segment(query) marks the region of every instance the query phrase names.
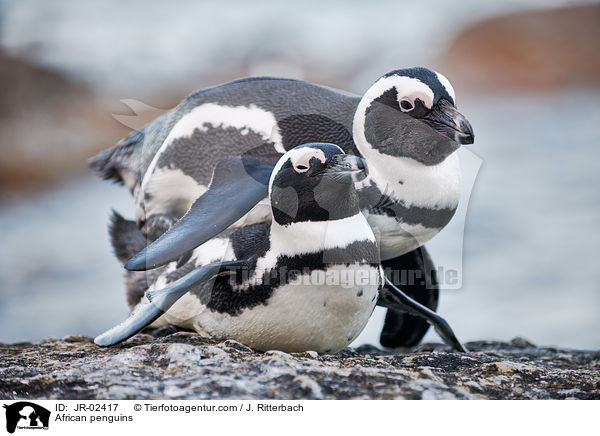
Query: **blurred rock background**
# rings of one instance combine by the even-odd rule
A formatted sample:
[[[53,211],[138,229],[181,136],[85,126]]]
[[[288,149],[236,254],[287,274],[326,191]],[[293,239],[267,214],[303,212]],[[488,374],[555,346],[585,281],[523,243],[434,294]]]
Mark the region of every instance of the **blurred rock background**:
[[[94,178],[85,167],[85,160],[172,106],[190,91],[248,75],[277,75],[304,79],[361,94],[377,77],[395,68],[420,65],[442,71],[456,87],[459,109],[473,122],[476,144],[461,155],[467,181],[478,176],[469,202],[467,185],[461,211],[449,227],[429,244],[436,262],[447,269],[461,268],[462,286],[446,286],[440,309],[464,340],[523,336],[539,344],[587,348],[600,348],[600,270],[597,266],[600,224],[598,162],[600,155],[600,4],[554,0],[422,2],[385,1],[374,3],[351,1],[285,3],[276,1],[242,2],[129,1],[0,0],[0,226],[4,234],[0,246],[0,341],[9,342],[78,333],[94,335],[126,316],[121,269],[112,256],[105,230],[111,207],[131,217],[134,207],[126,190]],[[383,312],[378,310],[357,343],[376,343]]]

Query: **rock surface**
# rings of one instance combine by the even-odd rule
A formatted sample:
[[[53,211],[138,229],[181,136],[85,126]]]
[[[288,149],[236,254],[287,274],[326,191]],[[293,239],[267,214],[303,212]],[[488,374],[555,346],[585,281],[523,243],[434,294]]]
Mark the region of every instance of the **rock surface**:
[[[234,341],[214,343],[190,333],[180,332],[161,338],[140,334],[120,346],[106,349],[95,346],[89,338],[74,336],[40,343],[0,344],[0,398],[9,399],[332,399],[600,399],[600,352],[537,347],[522,339],[515,339],[510,342],[475,342],[467,344],[471,352],[463,355],[448,351],[447,346],[426,344],[409,353],[385,352],[369,346],[344,350],[336,355],[318,355],[313,352],[290,354],[277,351],[257,353]]]

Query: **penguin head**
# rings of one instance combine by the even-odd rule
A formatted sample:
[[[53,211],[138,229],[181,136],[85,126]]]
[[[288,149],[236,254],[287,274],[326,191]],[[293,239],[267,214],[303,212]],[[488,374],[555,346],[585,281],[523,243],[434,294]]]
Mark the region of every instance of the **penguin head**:
[[[269,194],[274,221],[281,225],[287,225],[295,222],[310,221],[326,221],[349,217],[359,213],[359,200],[354,184],[365,179],[369,172],[364,160],[359,157],[345,154],[339,146],[328,143],[307,143],[291,149],[280,158],[272,173],[269,184]]]
[[[426,165],[438,165],[463,144],[472,144],[474,140],[473,130],[469,122],[455,107],[455,93],[448,79],[441,74],[425,68],[418,67],[393,71],[383,76],[369,88],[361,100],[356,112],[353,126],[355,141],[361,152],[365,155],[372,149],[386,155],[409,158]]]

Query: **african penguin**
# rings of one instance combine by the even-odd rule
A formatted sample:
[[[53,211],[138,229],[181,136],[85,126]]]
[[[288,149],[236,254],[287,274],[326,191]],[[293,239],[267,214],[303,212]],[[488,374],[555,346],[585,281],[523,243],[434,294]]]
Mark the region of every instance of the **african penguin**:
[[[217,276],[202,277],[204,281],[189,287],[189,291],[164,313],[158,321],[192,329],[217,339],[234,339],[258,350],[266,350],[334,352],[346,346],[361,332],[376,305],[382,280],[378,247],[371,228],[359,208],[359,199],[353,184],[367,176],[367,169],[361,158],[346,154],[334,144],[307,144],[293,149],[284,154],[273,169],[268,188],[272,215],[271,223],[266,222],[236,229],[227,236],[219,236],[194,250],[186,265],[177,268],[176,262],[168,263],[147,287],[150,294],[172,284],[194,270],[216,263],[228,263]],[[233,267],[230,262],[241,262]]]
[[[364,179],[369,172],[362,158],[346,154],[335,144],[313,143],[299,146],[285,153],[276,164],[271,174],[268,189],[272,216],[271,223],[256,224],[235,229],[227,237],[221,236],[212,239],[194,251],[185,265],[179,266],[173,262],[154,271],[159,272],[148,285],[145,294],[126,321],[96,338],[97,345],[111,345],[127,338],[148,325],[172,324],[193,330],[216,339],[234,339],[258,350],[276,349],[289,352],[313,350],[322,353],[333,353],[343,348],[355,339],[365,326],[376,304],[414,312],[433,323],[446,341],[459,351],[465,351],[445,322],[403,295],[401,291],[390,293],[383,288],[384,278],[375,237],[359,206],[359,199],[354,184]],[[127,233],[114,248],[121,255],[127,244],[138,246],[140,238],[135,238],[119,218],[119,230],[113,226],[113,231]]]
[[[338,144],[345,152],[363,157],[370,167],[370,175],[358,187],[359,203],[378,241],[384,266],[392,270],[417,269],[424,283],[411,285],[411,296],[430,308],[437,308],[438,292],[434,266],[423,245],[440,231],[451,219],[457,207],[460,191],[458,158],[455,152],[462,144],[472,144],[474,137],[470,123],[456,110],[454,89],[443,75],[424,68],[394,70],[380,78],[360,97],[303,81],[266,77],[248,78],[193,92],[175,108],[126,138],[114,147],[93,158],[89,164],[103,177],[125,184],[135,196],[137,225],[144,229],[170,228],[164,233],[145,233],[154,242],[125,265],[130,271],[154,268],[177,259],[185,259],[194,249],[229,227],[241,227],[268,221],[271,217],[267,195],[267,184],[272,171],[281,154],[305,142],[330,142]],[[382,340],[385,346],[415,345],[427,331],[427,324],[413,317],[389,311]],[[236,171],[218,166],[235,156],[254,160],[251,171]]]

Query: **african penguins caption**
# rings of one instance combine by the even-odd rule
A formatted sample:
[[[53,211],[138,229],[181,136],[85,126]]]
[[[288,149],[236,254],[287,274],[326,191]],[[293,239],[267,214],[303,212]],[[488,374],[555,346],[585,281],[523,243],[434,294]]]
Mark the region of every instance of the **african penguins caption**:
[[[331,142],[339,145],[346,153],[360,156],[369,164],[370,176],[357,186],[360,206],[378,241],[383,266],[393,272],[412,270],[424,280],[413,283],[395,282],[414,299],[435,311],[438,301],[438,286],[433,263],[423,246],[449,222],[457,207],[460,194],[460,177],[456,150],[463,144],[473,144],[473,131],[467,119],[456,110],[454,89],[443,75],[424,68],[411,68],[393,71],[377,80],[361,98],[303,81],[265,77],[244,79],[197,91],[185,98],[176,108],[135,132],[115,146],[92,159],[90,164],[102,177],[126,184],[136,199],[136,223],[152,243],[126,264],[129,270],[144,270],[158,267],[177,259],[183,261],[199,246],[230,227],[242,227],[271,220],[267,186],[272,171],[282,154],[298,145],[309,142]],[[386,346],[410,346],[418,343],[428,328],[428,323],[408,315],[389,310],[380,342]],[[236,171],[221,163],[235,157],[253,160],[252,171]]]
[[[230,231],[228,236],[219,236],[193,251],[186,264],[178,266],[176,261],[161,267],[127,320],[96,338],[95,342],[101,346],[113,345],[133,335],[148,325],[174,324],[217,339],[233,338],[257,350],[277,349],[289,352],[312,350],[322,353],[337,352],[355,339],[365,326],[376,304],[383,304],[396,309],[407,310],[431,320],[446,341],[460,351],[464,350],[444,321],[398,291],[391,293],[383,288],[385,279],[380,265],[379,250],[372,229],[360,210],[358,195],[354,185],[367,177],[368,169],[361,158],[345,154],[337,145],[321,143],[300,145],[280,157],[271,174],[268,188],[272,218],[271,223],[254,224]],[[137,226],[118,218],[113,227],[113,241],[118,255],[140,248],[126,246],[144,238]],[[254,162],[242,162],[250,172]]]

